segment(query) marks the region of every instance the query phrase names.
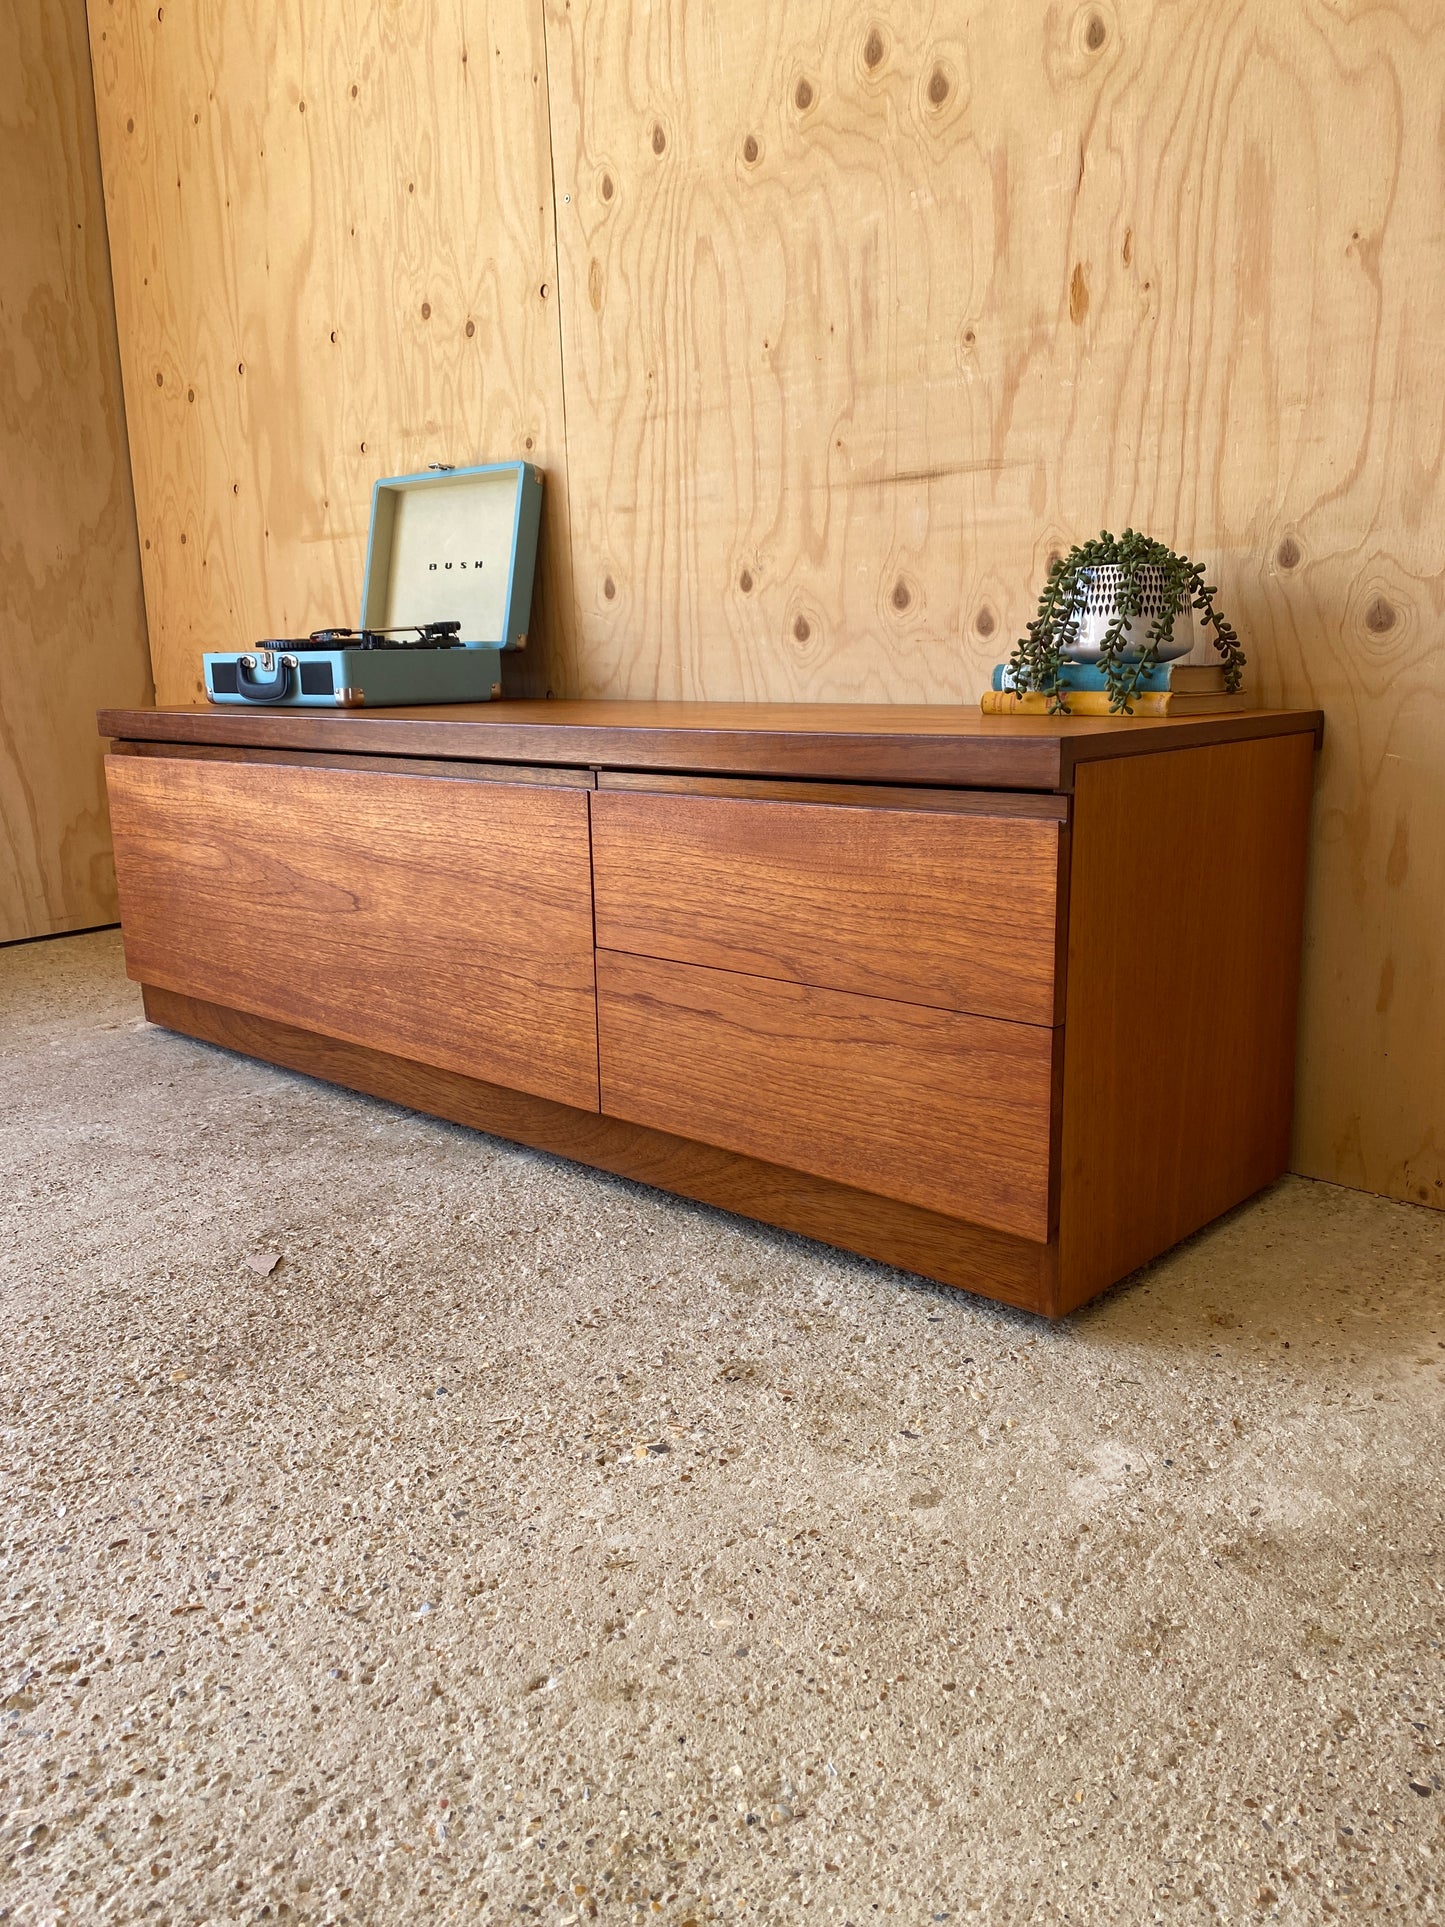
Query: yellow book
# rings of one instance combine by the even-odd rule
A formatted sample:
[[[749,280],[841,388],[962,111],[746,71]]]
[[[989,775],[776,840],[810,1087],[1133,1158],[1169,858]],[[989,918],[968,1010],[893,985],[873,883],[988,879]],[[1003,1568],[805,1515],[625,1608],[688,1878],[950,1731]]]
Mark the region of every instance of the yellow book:
[[[1138,693],[1133,697],[1130,712],[1135,717],[1163,717],[1222,713],[1254,707],[1246,692],[1205,694],[1159,691]],[[989,691],[981,698],[981,708],[984,714],[1011,715],[1047,715],[1054,713],[1051,698],[1040,692]],[[1067,694],[1067,714],[1084,718],[1123,714],[1111,710],[1107,690],[1074,690]]]
[[[1040,692],[989,691],[982,696],[981,707],[984,714],[1047,715],[1054,712],[1053,699]],[[1068,713],[1077,716],[1108,716],[1112,713],[1108,691],[1076,691],[1069,692],[1067,699]],[[1170,698],[1168,692],[1144,692],[1133,697],[1132,714],[1144,716],[1163,716],[1169,714]]]

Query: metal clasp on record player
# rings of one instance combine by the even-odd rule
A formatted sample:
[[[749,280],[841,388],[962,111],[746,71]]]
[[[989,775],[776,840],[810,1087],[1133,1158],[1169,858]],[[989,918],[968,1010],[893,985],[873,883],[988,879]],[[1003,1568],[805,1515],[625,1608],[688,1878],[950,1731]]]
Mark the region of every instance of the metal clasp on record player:
[[[259,668],[265,675],[274,675],[278,663],[284,669],[294,669],[298,667],[298,657],[290,652],[278,652],[265,648],[259,648],[253,653],[243,653],[238,658],[240,666],[251,672]]]

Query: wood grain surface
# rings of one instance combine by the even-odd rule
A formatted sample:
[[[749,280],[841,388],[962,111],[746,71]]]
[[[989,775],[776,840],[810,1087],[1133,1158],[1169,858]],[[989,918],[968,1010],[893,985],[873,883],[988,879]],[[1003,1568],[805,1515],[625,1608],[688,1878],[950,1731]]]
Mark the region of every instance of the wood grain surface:
[[[146,703],[151,690],[83,0],[0,0],[0,198],[3,202],[3,273],[0,277],[0,943],[114,921],[116,900],[100,753],[93,722],[96,705]]]
[[[101,711],[100,733],[124,739],[567,764],[675,773],[688,771],[897,784],[1047,791],[1071,789],[1075,766],[1084,759],[1146,753],[1161,744],[1190,745],[1290,732],[1316,734],[1319,712],[1264,712],[1190,719],[1022,718],[982,716],[976,708],[887,705],[717,705],[604,701],[500,702],[368,711],[202,705],[171,709]]]
[[[600,948],[1042,1025],[1059,1021],[1055,992],[1056,909],[1063,830],[1058,822],[925,811],[600,790],[591,801],[596,939]]]
[[[1050,1236],[1050,1127],[1055,1033],[1050,1030],[599,950],[596,961],[603,1112],[1042,1243]]]
[[[1048,1312],[1044,1280],[1049,1248],[734,1153],[547,1100],[147,985],[143,992],[146,1015],[153,1023],[371,1095],[585,1163],[600,1169],[820,1240],[1023,1309]]]
[[[568,1103],[595,1109],[598,1098],[587,794],[579,790],[328,769],[232,764],[209,760],[114,756],[107,763],[128,972],[143,983],[244,1010]]]
[[[156,681],[163,702],[200,697],[201,652],[358,620],[372,483],[378,476],[525,454],[547,473],[538,589],[528,653],[506,661],[507,681],[569,670],[571,590],[545,50],[536,0],[403,8],[341,0],[142,6],[135,0],[91,0],[90,26]]]
[[[1131,759],[1081,770],[1075,796],[1065,1024],[1057,1305],[1062,1313],[1275,1179],[1288,1168],[1305,865],[1313,770],[1307,739],[1285,738]]]

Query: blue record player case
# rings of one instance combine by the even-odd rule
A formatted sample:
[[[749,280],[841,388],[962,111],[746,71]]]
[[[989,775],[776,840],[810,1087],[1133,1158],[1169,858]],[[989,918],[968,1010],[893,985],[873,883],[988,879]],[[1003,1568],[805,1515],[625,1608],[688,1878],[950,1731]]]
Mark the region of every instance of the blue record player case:
[[[533,464],[515,461],[382,479],[374,485],[359,633],[319,631],[309,638],[268,640],[249,650],[205,654],[205,691],[212,702],[348,707],[484,701],[500,694],[501,652],[526,648],[540,518],[542,477]]]

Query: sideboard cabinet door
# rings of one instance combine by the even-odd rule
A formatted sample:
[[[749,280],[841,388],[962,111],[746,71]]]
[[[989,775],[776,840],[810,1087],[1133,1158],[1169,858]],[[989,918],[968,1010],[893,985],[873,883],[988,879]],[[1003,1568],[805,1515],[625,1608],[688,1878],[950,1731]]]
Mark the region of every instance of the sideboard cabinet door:
[[[119,754],[107,766],[128,973],[145,983],[577,1106],[598,1109],[596,1018],[587,793],[585,789],[329,767]]]

